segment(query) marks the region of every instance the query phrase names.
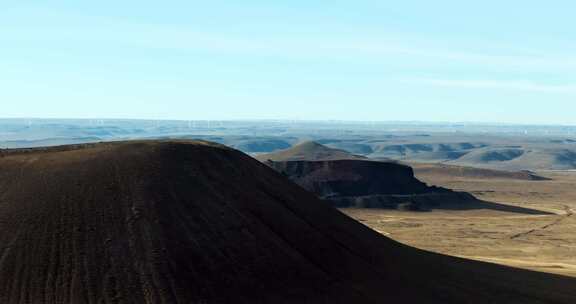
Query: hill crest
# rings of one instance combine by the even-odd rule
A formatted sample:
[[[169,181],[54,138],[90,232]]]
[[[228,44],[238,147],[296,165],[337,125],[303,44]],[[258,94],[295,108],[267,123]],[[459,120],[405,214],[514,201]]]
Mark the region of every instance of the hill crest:
[[[354,159],[369,159],[365,157],[353,154],[343,150],[332,148],[326,146],[313,141],[306,141],[295,145],[287,149],[277,151],[256,156],[256,159],[263,161],[271,160],[272,161],[287,161],[310,160],[331,160]]]

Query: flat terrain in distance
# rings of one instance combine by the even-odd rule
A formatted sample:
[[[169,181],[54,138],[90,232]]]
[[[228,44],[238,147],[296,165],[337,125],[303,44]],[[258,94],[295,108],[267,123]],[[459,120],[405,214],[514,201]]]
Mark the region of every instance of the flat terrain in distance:
[[[399,241],[425,250],[528,269],[576,277],[576,215],[576,172],[538,172],[539,175],[554,179],[549,181],[534,181],[487,178],[453,177],[446,174],[419,174],[416,169],[417,177],[428,183],[461,191],[472,192],[478,199],[552,212],[552,215],[535,215],[503,212],[494,210],[435,210],[431,212],[410,212],[370,209],[342,209],[343,212],[381,233]]]

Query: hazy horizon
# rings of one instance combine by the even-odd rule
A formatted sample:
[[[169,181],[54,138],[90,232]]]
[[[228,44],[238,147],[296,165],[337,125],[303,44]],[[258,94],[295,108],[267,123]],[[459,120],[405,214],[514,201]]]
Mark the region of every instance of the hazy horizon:
[[[500,121],[496,121],[492,122],[488,121],[451,121],[417,120],[358,120],[336,119],[304,119],[270,118],[252,119],[248,118],[228,119],[174,119],[136,118],[114,117],[16,117],[0,117],[0,120],[20,120],[24,123],[29,120],[33,121],[37,120],[72,121],[78,120],[87,121],[152,121],[181,122],[194,121],[235,122],[285,122],[304,123],[308,122],[315,123],[337,123],[380,124],[431,124],[444,125],[455,124],[497,126],[522,126],[563,127],[561,126],[571,127],[576,126],[576,123],[572,124],[534,123],[519,123]]]

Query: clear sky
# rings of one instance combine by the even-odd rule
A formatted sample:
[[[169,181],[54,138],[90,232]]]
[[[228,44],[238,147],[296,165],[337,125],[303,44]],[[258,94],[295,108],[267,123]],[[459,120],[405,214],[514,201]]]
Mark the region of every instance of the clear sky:
[[[305,119],[466,121],[576,124],[576,1],[496,0],[470,1],[453,0],[387,1],[377,0],[331,1],[301,0],[280,1],[232,0],[196,1],[190,0],[138,1],[19,0],[0,2],[0,117],[79,117],[175,119]]]

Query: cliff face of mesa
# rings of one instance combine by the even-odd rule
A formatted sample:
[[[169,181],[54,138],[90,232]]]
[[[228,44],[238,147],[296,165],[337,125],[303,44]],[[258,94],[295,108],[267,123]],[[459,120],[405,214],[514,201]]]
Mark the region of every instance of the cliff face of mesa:
[[[322,199],[330,201],[337,207],[394,208],[421,210],[444,203],[459,203],[474,199],[471,195],[433,186],[431,187],[420,181],[414,176],[414,172],[411,167],[395,163],[364,160],[347,160],[300,161],[267,161],[266,164],[287,177],[305,189],[314,193]]]

